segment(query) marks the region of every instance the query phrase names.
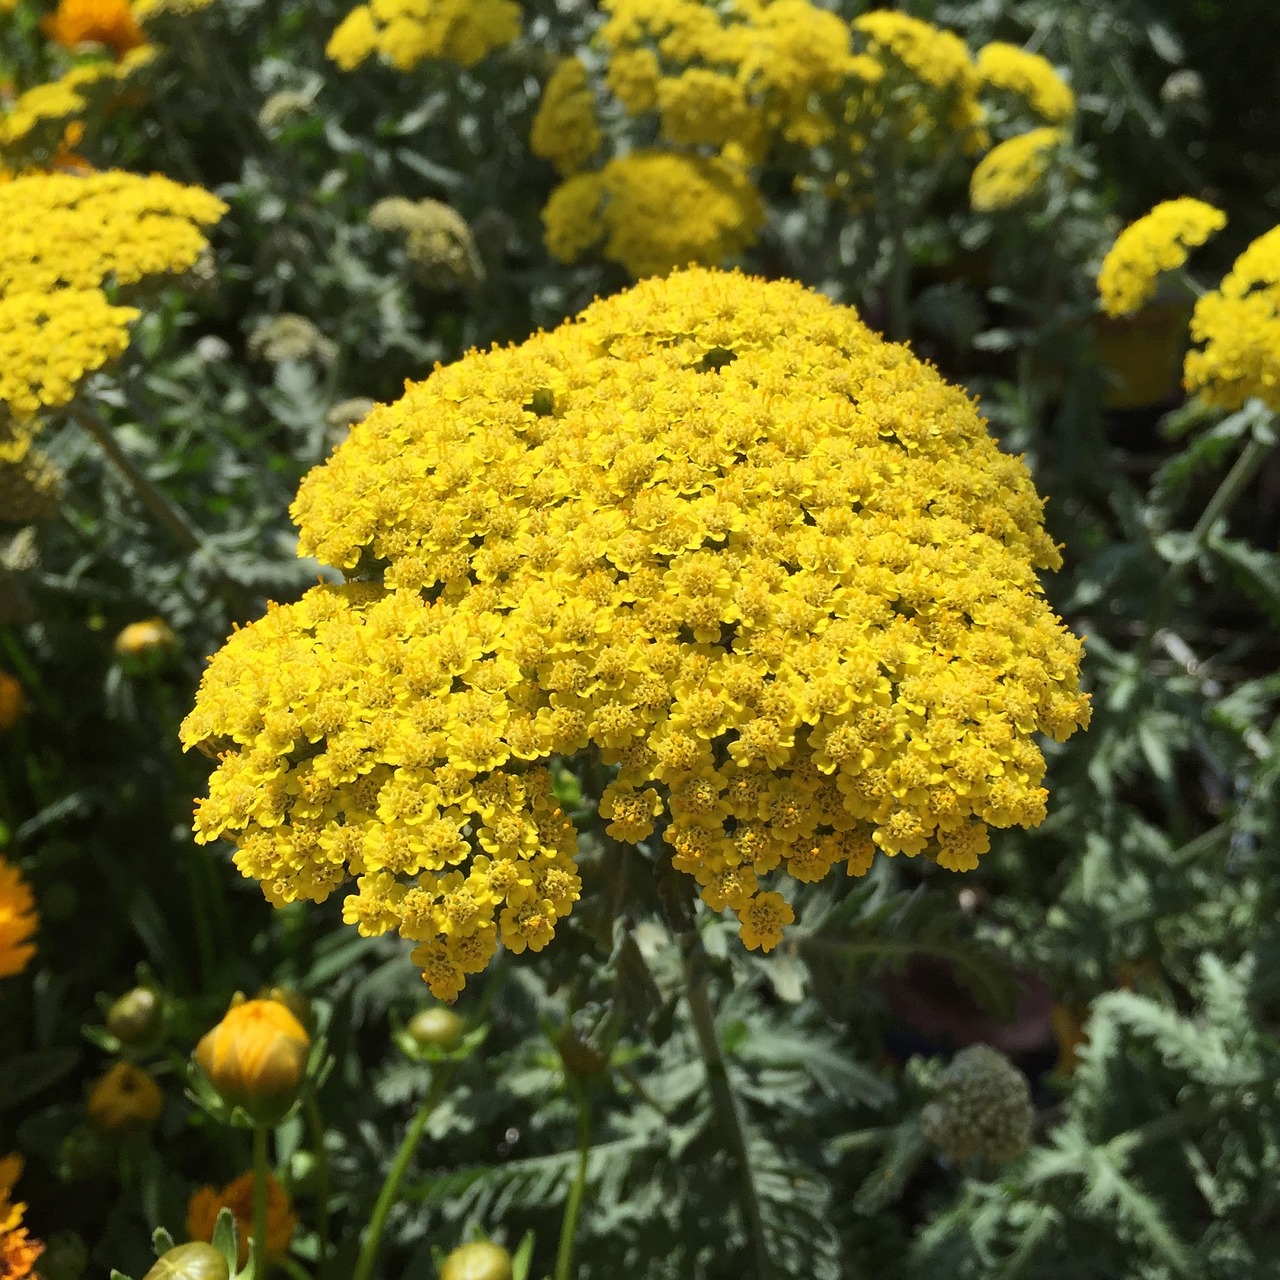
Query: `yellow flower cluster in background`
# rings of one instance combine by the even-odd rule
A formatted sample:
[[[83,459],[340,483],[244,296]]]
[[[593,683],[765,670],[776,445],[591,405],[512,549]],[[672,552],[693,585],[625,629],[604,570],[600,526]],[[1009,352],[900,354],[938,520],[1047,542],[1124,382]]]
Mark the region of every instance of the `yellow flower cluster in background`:
[[[983,157],[972,173],[970,183],[970,202],[973,209],[980,212],[995,212],[1014,206],[1030,198],[1039,192],[1056,149],[1065,144],[1067,136],[1061,128],[1043,127],[1014,136],[997,145]]]
[[[1226,225],[1226,214],[1205,202],[1189,197],[1182,197],[1161,203],[1122,231],[1105,257],[1098,274],[1097,283],[1103,310],[1112,317],[1132,315],[1155,296],[1159,275],[1183,266],[1192,248],[1200,246]]]
[[[603,138],[596,116],[594,98],[585,65],[577,56],[561,59],[547,83],[531,130],[530,145],[534,154],[550,161],[563,176],[569,176],[581,170],[603,144]]]
[[[634,278],[662,274],[684,264],[718,265],[754,244],[766,214],[757,189],[744,170],[724,159],[643,149],[610,160],[599,173],[579,174],[555,189],[543,212],[546,243],[553,256],[571,263],[602,241],[604,256],[623,265]]]
[[[375,230],[394,233],[402,237],[406,253],[417,277],[429,287],[443,291],[474,286],[484,279],[485,269],[470,228],[464,218],[448,205],[430,198],[414,201],[401,197],[388,197],[376,203],[370,210],[368,222]]]
[[[1187,354],[1183,378],[1188,391],[1197,392],[1210,404],[1227,409],[1240,408],[1249,398],[1257,397],[1274,412],[1280,412],[1280,227],[1276,227],[1249,244],[1217,288],[1198,299],[1191,323],[1191,338],[1202,347]]]
[[[520,34],[520,9],[512,0],[373,0],[352,10],[333,33],[325,52],[342,70],[351,71],[376,53],[400,71],[410,71],[427,59],[444,60],[471,68],[492,50],[511,44]]]
[[[84,377],[121,354],[129,343],[128,325],[140,314],[134,307],[114,304],[105,291],[191,268],[208,246],[202,229],[222,216],[226,206],[210,193],[163,178],[112,171],[82,176],[60,173],[24,175],[0,186],[0,401],[18,421],[33,419],[40,409],[68,404]]]
[[[23,1170],[23,1159],[16,1155],[0,1158],[0,1276],[7,1280],[23,1280],[34,1273],[35,1263],[44,1252],[44,1244],[30,1236],[28,1230],[22,1224],[27,1204],[12,1200],[13,1190]]]
[[[468,355],[374,412],[297,494],[300,552],[344,571],[348,586],[320,586],[234,635],[212,661],[181,736],[220,758],[196,818],[198,840],[234,839],[237,865],[276,902],[323,898],[355,875],[343,917],[369,935],[399,929],[436,996],[451,1000],[498,946],[541,949],[579,894],[575,832],[556,802],[548,769],[554,758],[594,753],[615,773],[600,803],[612,837],[634,843],[658,831],[712,909],[736,911],[747,946],[773,948],[793,911],[766,876],[816,881],[836,866],[863,875],[876,853],[923,855],[955,871],[975,867],[992,827],[1038,824],[1046,802],[1037,732],[1063,739],[1089,718],[1076,678],[1081,647],[1045,604],[1035,570],[1060,563],[1024,464],[1000,452],[970,401],[902,347],[885,344],[850,311],[796,285],[696,269],[648,281],[517,347]]]
[[[1075,111],[1075,98],[1071,89],[1047,60],[1040,55],[998,40],[983,46],[978,52],[976,60],[977,73],[984,87],[1001,90],[1016,96],[1037,116],[1051,125],[1065,124]]]
[[[0,857],[0,978],[13,976],[22,972],[35,954],[36,948],[32,939],[39,923],[34,898],[28,885],[17,868]],[[11,676],[0,672],[0,716],[11,708],[21,710],[21,688]],[[8,728],[16,717],[15,713],[3,727]]]

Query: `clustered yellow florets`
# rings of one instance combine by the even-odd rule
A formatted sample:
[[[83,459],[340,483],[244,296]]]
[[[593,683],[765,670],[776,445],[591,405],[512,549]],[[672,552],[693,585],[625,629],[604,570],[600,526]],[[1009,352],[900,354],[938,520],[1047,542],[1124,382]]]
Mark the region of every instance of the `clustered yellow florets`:
[[[977,72],[984,86],[1007,92],[1022,100],[1033,113],[1052,125],[1064,124],[1075,112],[1075,99],[1072,90],[1044,57],[1011,44],[997,41],[987,44],[979,50],[976,61]]]
[[[427,59],[447,61],[471,68],[492,50],[511,44],[520,33],[520,9],[512,0],[373,0],[352,10],[333,33],[325,52],[341,69],[350,71],[376,53],[400,71],[410,71]]]
[[[1044,127],[1014,136],[999,144],[986,154],[973,171],[970,182],[970,202],[973,209],[980,212],[994,212],[1014,206],[1030,198],[1040,190],[1055,150],[1066,142],[1066,134],[1061,128]]]
[[[752,245],[766,217],[757,189],[742,168],[725,159],[641,149],[613,159],[598,173],[576,175],[554,191],[543,212],[546,242],[553,256],[570,263],[603,240],[605,257],[622,264],[634,278],[662,274],[681,264],[718,265]]]
[[[596,116],[594,100],[585,65],[576,56],[562,59],[547,82],[537,114],[533,122],[530,143],[533,153],[552,162],[562,175],[569,176],[581,170],[602,145],[603,137]]]
[[[876,853],[923,855],[957,871],[975,867],[991,826],[1035,825],[1045,814],[1044,762],[1033,735],[1067,736],[1089,716],[1076,682],[1080,647],[1045,604],[1034,570],[1060,563],[1025,466],[1000,452],[967,398],[901,347],[884,344],[854,314],[799,286],[693,269],[644,283],[517,347],[468,355],[379,409],[301,487],[292,511],[301,528],[300,551],[344,571],[350,585],[320,587],[234,635],[214,658],[181,735],[220,757],[195,822],[199,840],[234,839],[237,865],[275,900],[322,899],[354,874],[343,917],[368,934],[395,928],[412,941],[433,993],[451,999],[502,943],[515,951],[544,946],[579,894],[575,832],[556,802],[549,770],[556,758],[598,758],[612,773],[599,808],[616,840],[662,839],[711,907],[736,911],[746,945],[770,950],[794,915],[779,891],[760,887],[775,872],[814,882],[838,864],[861,876]]]
[[[1186,390],[1200,393],[1208,403],[1226,409],[1236,409],[1255,396],[1274,412],[1280,412],[1280,227],[1275,227],[1251,243],[1239,257],[1218,288],[1203,295],[1196,304],[1191,323],[1191,338],[1204,346],[1188,353],[1183,371]]]
[[[1227,223],[1224,213],[1204,202],[1188,196],[1161,203],[1122,231],[1105,257],[1098,274],[1097,283],[1103,309],[1110,316],[1132,315],[1155,296],[1159,275],[1184,265],[1191,249],[1203,244]]]
[[[110,303],[102,287],[135,285],[151,276],[188,270],[208,247],[201,228],[217,220],[226,209],[220,200],[201,189],[181,186],[165,178],[112,171],[81,176],[62,173],[29,174],[0,185],[0,400],[17,420],[31,419],[41,409],[67,404],[83,377],[121,354],[128,345],[128,325],[139,315],[135,308]]]

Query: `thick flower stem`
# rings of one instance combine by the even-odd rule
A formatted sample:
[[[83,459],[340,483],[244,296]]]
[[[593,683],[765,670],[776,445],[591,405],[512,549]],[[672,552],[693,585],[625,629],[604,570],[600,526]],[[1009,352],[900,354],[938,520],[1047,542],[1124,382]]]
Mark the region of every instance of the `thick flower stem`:
[[[265,1280],[267,1261],[268,1160],[267,1151],[269,1130],[265,1124],[255,1124],[253,1131],[253,1169],[254,1175],[251,1250],[251,1280]]]
[[[555,1280],[573,1280],[572,1260],[578,1220],[585,1191],[591,1143],[591,1127],[589,1103],[585,1092],[580,1085],[576,1085],[575,1090],[578,1107],[578,1162],[574,1180],[566,1203],[557,1253]]]
[[[351,1280],[370,1280],[374,1267],[389,1214],[397,1199],[400,1185],[424,1133],[430,1118],[443,1096],[452,1075],[452,1064],[444,1064],[437,1070],[427,1097],[414,1116],[406,1132],[377,1199]]]

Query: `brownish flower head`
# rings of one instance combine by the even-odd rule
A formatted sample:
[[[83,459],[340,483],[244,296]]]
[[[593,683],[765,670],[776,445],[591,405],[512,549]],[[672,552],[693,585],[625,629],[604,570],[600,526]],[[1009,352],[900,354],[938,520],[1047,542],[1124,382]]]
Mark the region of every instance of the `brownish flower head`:
[[[221,1022],[201,1039],[195,1051],[196,1060],[223,1099],[233,1106],[240,1106],[258,1123],[275,1123],[294,1101],[305,1074],[311,1043],[305,1028],[285,1005],[274,999],[256,999],[233,1004]]]
[[[219,1212],[225,1207],[231,1211],[236,1221],[238,1245],[238,1264],[242,1269],[248,1261],[249,1241],[252,1229],[253,1189],[254,1184],[253,1173],[249,1171],[241,1175],[220,1190],[211,1185],[203,1186],[194,1192],[188,1203],[187,1220],[188,1234],[198,1241],[211,1241]],[[269,1257],[281,1257],[287,1252],[298,1222],[289,1195],[273,1175],[267,1174],[267,1209],[266,1250]]]
[[[16,678],[4,671],[0,671],[0,732],[10,729],[17,723],[25,707],[25,700],[22,687]]]
[[[127,1062],[117,1062],[91,1087],[87,1102],[88,1117],[99,1129],[112,1134],[126,1134],[146,1128],[158,1119],[164,1104],[163,1094],[153,1078],[144,1070]]]

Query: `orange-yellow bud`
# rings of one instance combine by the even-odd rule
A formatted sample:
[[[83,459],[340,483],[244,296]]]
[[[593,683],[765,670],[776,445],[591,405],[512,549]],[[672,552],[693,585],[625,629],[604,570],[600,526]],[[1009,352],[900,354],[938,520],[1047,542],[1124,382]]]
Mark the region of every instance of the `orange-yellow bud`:
[[[18,680],[6,672],[0,671],[0,731],[6,730],[14,726],[20,718],[25,706],[25,700],[22,687]]]
[[[123,628],[115,638],[114,645],[116,653],[126,668],[135,672],[157,669],[178,646],[178,637],[166,621],[158,617],[133,623]]]
[[[220,1023],[199,1040],[194,1057],[225,1102],[242,1108],[258,1123],[274,1123],[280,1119],[296,1097],[306,1072],[310,1048],[309,1035],[292,1012],[280,1001],[255,999],[232,1005]]]
[[[110,1134],[126,1134],[146,1128],[158,1118],[163,1108],[163,1094],[153,1078],[141,1068],[125,1062],[117,1062],[90,1089],[87,1102],[88,1117],[98,1129]]]

